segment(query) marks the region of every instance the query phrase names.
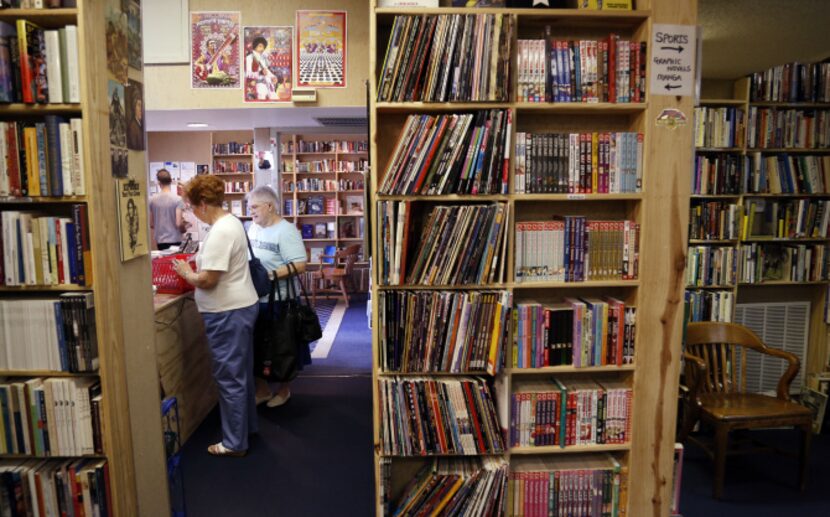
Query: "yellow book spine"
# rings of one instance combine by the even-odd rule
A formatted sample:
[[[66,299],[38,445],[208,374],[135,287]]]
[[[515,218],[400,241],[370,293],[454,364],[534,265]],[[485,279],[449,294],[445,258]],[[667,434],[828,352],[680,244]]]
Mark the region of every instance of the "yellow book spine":
[[[37,152],[37,130],[33,127],[26,127],[24,130],[24,143],[26,155],[26,173],[28,184],[28,196],[41,196],[40,183],[39,166]]]

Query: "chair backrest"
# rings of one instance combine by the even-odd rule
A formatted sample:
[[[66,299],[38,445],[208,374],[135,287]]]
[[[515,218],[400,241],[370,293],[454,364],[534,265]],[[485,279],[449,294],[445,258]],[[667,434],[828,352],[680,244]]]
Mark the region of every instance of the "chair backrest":
[[[354,265],[357,261],[361,246],[360,244],[354,244],[338,251],[336,255],[337,258],[335,262],[341,267],[344,269],[346,274],[351,274]]]
[[[687,325],[685,340],[686,352],[703,360],[707,367],[705,379],[701,379],[700,391],[712,393],[743,393],[746,389],[746,357],[749,350],[784,358],[791,362],[790,367],[779,382],[779,392],[785,391],[798,369],[799,365],[797,359],[792,354],[767,347],[753,331],[741,325],[721,322],[696,322]]]

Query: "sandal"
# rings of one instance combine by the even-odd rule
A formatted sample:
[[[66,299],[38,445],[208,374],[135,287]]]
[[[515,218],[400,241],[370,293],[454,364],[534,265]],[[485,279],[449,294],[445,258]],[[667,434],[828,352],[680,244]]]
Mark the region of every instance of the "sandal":
[[[222,443],[223,442],[219,442],[211,445],[206,449],[208,453],[215,456],[221,456],[242,457],[247,454],[247,450],[239,451],[234,451],[226,448]]]
[[[270,399],[267,403],[267,407],[272,408],[281,406],[285,404],[289,400],[291,396],[291,394],[289,391],[287,395],[283,395],[279,393]]]

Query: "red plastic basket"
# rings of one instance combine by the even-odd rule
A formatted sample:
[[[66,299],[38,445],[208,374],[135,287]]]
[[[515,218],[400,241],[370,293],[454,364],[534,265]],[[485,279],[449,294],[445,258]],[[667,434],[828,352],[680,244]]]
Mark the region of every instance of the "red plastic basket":
[[[157,292],[165,294],[180,294],[194,290],[194,287],[188,283],[175,272],[173,265],[174,259],[184,260],[189,262],[194,271],[196,268],[193,254],[176,254],[174,255],[156,258],[152,260],[152,276],[153,284],[157,286]]]

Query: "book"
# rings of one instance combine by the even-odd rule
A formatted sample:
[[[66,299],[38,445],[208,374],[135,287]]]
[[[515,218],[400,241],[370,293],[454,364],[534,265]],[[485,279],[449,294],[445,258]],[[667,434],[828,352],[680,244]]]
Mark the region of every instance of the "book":
[[[41,27],[27,20],[17,19],[17,25],[18,45],[20,56],[22,99],[24,103],[45,103],[49,101],[45,33]]]
[[[306,211],[304,212],[310,215],[325,214],[325,202],[323,197],[319,196],[309,196],[305,201]]]
[[[326,228],[327,228],[326,223],[323,222],[319,223],[315,223],[314,228],[314,238],[319,239],[324,239],[327,237]]]
[[[362,195],[345,195],[346,207],[346,214],[351,215],[362,215],[364,211],[364,199]]]
[[[310,224],[305,224],[305,223],[301,225],[301,230],[302,238],[305,239],[309,239],[314,238],[314,225]]]

